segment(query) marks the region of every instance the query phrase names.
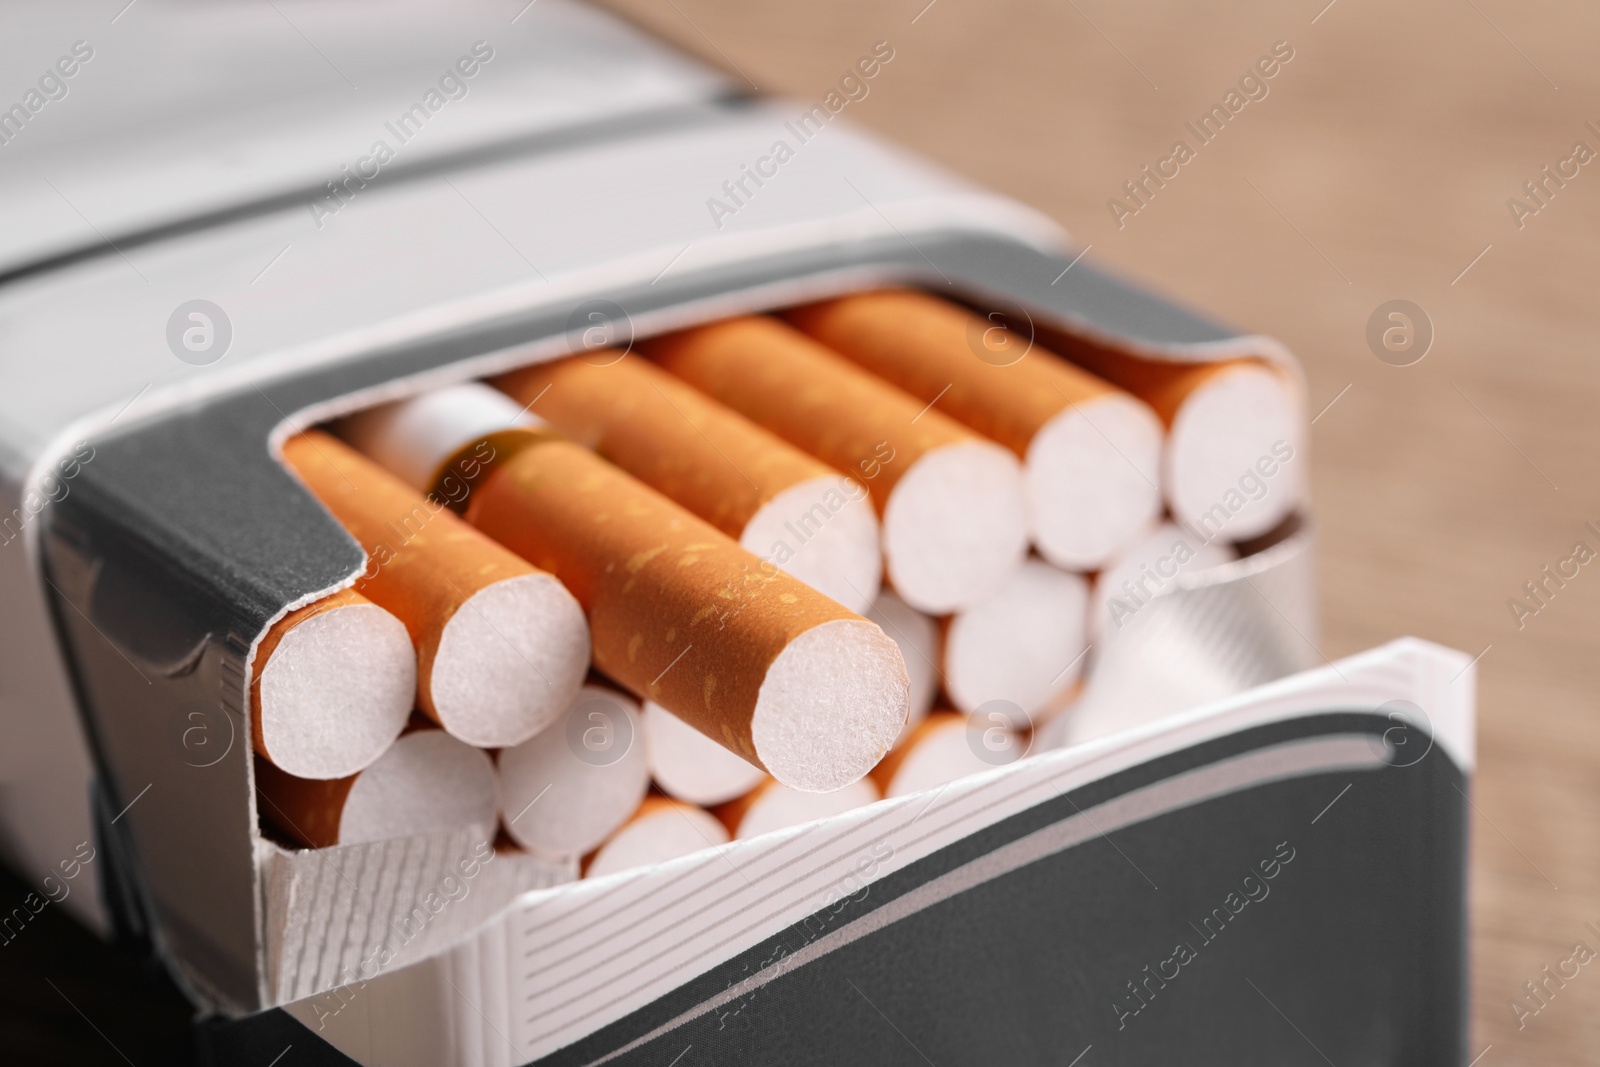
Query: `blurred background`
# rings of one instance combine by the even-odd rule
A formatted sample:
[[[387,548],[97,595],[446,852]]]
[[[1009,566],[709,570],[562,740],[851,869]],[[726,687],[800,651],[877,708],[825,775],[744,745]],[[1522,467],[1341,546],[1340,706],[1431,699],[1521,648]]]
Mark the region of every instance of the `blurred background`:
[[[612,0],[606,5],[762,92],[818,100],[875,41],[889,41],[896,55],[848,118],[1060,220],[1096,265],[1135,277],[1219,318],[1282,339],[1305,363],[1313,415],[1313,476],[1323,595],[1322,655],[1330,660],[1411,633],[1479,655],[1479,760],[1472,830],[1474,1053],[1482,1064],[1590,1064],[1600,1059],[1600,966],[1582,968],[1536,1015],[1517,1017],[1511,1002],[1581,942],[1599,948],[1600,850],[1600,563],[1556,584],[1545,577],[1583,542],[1600,552],[1600,373],[1593,340],[1600,325],[1600,165],[1581,162],[1600,148],[1600,8],[1570,2],[1530,6],[1485,0],[1378,5],[1368,0],[1212,4],[927,0]],[[122,972],[55,914],[56,934],[0,951],[5,1027],[35,1056],[62,1062],[176,1062],[173,1021],[182,1011],[171,991],[95,997],[113,973],[122,989],[155,989],[148,976]],[[1132,216],[1107,205],[1161,158],[1275,46],[1293,52],[1267,86]],[[1400,356],[1368,341],[1373,314],[1393,300],[1410,300],[1418,343]],[[100,1033],[37,978],[47,971],[108,1033]],[[1527,583],[1545,582],[1542,604],[1526,599]]]

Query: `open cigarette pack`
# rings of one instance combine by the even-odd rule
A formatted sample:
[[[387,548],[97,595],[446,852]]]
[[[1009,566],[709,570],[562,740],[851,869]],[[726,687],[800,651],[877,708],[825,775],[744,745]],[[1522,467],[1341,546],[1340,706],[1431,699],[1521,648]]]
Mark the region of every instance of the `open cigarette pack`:
[[[1331,663],[1317,649],[1304,387],[1293,357],[1274,340],[1229,329],[1098,269],[1050,220],[863,134],[843,113],[894,74],[895,42],[870,42],[820,101],[756,99],[605,14],[547,0],[523,9],[420,6],[375,23],[345,3],[293,9],[321,50],[355,64],[368,93],[309,88],[263,38],[273,10],[142,7],[127,29],[136,63],[72,45],[82,98],[34,110],[4,149],[56,185],[5,177],[0,339],[9,387],[0,397],[0,848],[50,902],[161,961],[195,1002],[210,1062],[423,1065],[1227,1061],[1456,1064],[1466,1049],[1466,813],[1474,755],[1472,662],[1410,637]],[[151,86],[140,71],[181,49],[183,19],[205,21],[209,105],[164,118],[155,103],[202,94],[197,71]],[[7,941],[39,911],[29,903],[0,918]]]

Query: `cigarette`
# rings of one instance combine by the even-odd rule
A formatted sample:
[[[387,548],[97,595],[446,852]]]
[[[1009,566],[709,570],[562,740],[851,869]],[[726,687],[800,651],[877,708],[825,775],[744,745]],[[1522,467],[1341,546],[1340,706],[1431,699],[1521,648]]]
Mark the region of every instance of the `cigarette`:
[[[972,722],[967,715],[955,711],[940,710],[931,713],[902,746],[892,752],[871,774],[885,798],[903,796],[938,787],[966,776],[994,769],[1008,761],[999,758],[993,762],[980,756],[977,747],[989,740],[997,753],[1022,750],[1015,733],[1003,725]],[[1001,735],[994,742],[984,731]]]
[[[1097,574],[1089,600],[1088,626],[1091,640],[1099,642],[1112,639],[1133,622],[1153,597],[1180,585],[1181,581],[1199,571],[1231,561],[1236,555],[1230,546],[1220,541],[1203,542],[1171,522],[1164,522],[1130,545],[1104,570]]]
[[[730,835],[722,822],[701,808],[666,797],[653,795],[646,798],[632,817],[589,857],[584,870],[584,878],[595,878],[635,868],[662,863],[708,848],[727,843]]]
[[[1297,508],[1303,495],[1305,463],[1294,462],[1304,437],[1304,417],[1299,392],[1286,373],[1259,359],[1239,359],[1200,364],[1141,359],[1084,345],[1072,358],[1145,400],[1169,427],[1162,465],[1168,508],[1178,521],[1194,525],[1209,539],[1221,532],[1235,542],[1269,532]]]
[[[769,778],[764,778],[761,784],[743,796],[720,806],[713,813],[722,822],[734,839],[743,840],[781,829],[834,816],[876,802],[880,797],[878,787],[870,777],[828,794],[804,793],[788,788]]]
[[[964,308],[920,292],[901,290],[856,295],[793,310],[786,317],[804,331],[869,371],[1014,452],[1023,461],[1033,540],[1044,558],[1064,569],[1093,570],[1161,512],[1159,480],[1163,427],[1144,402],[1037,345],[987,359],[985,340],[996,325]]]
[[[607,687],[589,684],[581,688],[561,721],[522,744],[502,750],[498,759],[502,823],[508,833],[522,848],[553,858],[580,856],[594,849],[630,817],[648,792],[649,778],[641,736],[642,722],[637,704],[629,697]]]
[[[933,706],[941,685],[939,625],[936,620],[911,607],[890,589],[884,588],[865,617],[878,624],[899,646],[910,681],[907,720],[895,742],[896,746],[902,744],[925,718]]]
[[[1030,717],[1053,708],[1076,685],[1085,655],[1090,583],[1080,575],[1063,571],[1041,560],[1031,559],[996,592],[978,604],[949,618],[944,627],[943,660],[946,692],[957,709],[972,714],[991,701],[1006,701]]]
[[[436,390],[404,401],[371,408],[344,418],[337,426],[337,434],[416,491],[446,499],[457,510],[497,454],[496,444],[513,445],[520,436],[545,424],[491,388],[475,384]]]
[[[689,330],[644,344],[644,352],[669,371],[824,462],[853,476],[870,494],[880,517],[885,570],[897,593],[918,610],[943,615],[982,598],[1019,566],[1027,545],[1027,511],[1021,467],[1011,452],[973,433],[936,410],[862,370],[792,327],[769,317],[745,317]]]
[[[882,570],[877,519],[866,493],[855,482],[637,356],[616,355],[616,361],[598,366],[591,355],[536,365],[498,378],[493,383],[562,432],[739,541],[747,550],[772,562],[855,613],[865,612],[878,590]]]
[[[415,695],[416,656],[404,624],[388,611],[348,588],[286,614],[270,627],[257,648],[251,688],[253,746],[256,752],[286,773],[305,779],[342,779],[362,770],[380,757],[405,728]]]
[[[304,846],[320,848],[476,827],[492,836],[496,820],[496,783],[492,760],[486,752],[457,740],[432,726],[410,731],[395,741],[375,762],[355,775],[329,780],[296,778],[262,759],[256,762],[256,783],[261,816],[273,827]]]
[[[650,775],[660,789],[671,797],[704,807],[720,804],[749,792],[767,777],[765,772],[706,736],[654,702],[647,701],[643,708],[645,753]]]
[[[589,619],[595,667],[630,690],[657,703],[780,781],[804,791],[830,791],[860,778],[881,758],[905,721],[908,681],[898,648],[879,628],[741,548],[724,534],[582,447],[535,427],[503,432],[523,418],[515,402],[485,385],[456,386],[379,410],[357,444],[381,464],[448,480],[468,462],[480,466],[467,502],[466,519],[518,555],[559,578],[576,597]],[[395,428],[410,428],[404,442],[391,453]],[[432,454],[422,455],[423,440],[432,442]]]
[[[338,439],[313,430],[285,442],[284,459],[369,555],[368,569],[355,588],[403,622],[417,650],[417,704],[426,715],[458,739],[484,748],[519,744],[547,726],[566,709],[586,675],[590,654],[587,624],[579,604],[554,576],[542,573],[462,520],[436,499],[427,499]]]

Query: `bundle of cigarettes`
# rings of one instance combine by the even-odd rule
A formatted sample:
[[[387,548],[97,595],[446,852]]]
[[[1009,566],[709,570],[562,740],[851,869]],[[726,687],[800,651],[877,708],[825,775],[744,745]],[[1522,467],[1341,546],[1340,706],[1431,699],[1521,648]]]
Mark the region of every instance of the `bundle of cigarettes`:
[[[939,785],[1019,757],[1043,722],[1066,721],[1093,654],[1181,571],[1232,559],[1231,544],[1272,532],[1299,506],[1299,392],[1282,370],[1257,359],[1182,365],[1074,348],[1069,359],[1033,344],[1021,358],[997,358],[991,320],[921,291],[865,292],[775,314],[728,319],[643,341],[632,351],[597,350],[375,408],[288,439],[281,458],[367,552],[368,568],[349,588],[284,615],[261,643],[252,685],[259,812],[278,837],[313,848],[477,825],[536,855],[580,861],[589,877],[616,872]]]

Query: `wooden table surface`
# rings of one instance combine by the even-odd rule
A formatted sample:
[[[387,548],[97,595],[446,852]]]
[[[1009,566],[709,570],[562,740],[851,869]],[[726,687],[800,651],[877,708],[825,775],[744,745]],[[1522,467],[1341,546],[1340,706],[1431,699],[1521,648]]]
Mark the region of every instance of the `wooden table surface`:
[[[896,55],[848,114],[858,122],[1059,219],[1097,264],[1135,276],[1223,319],[1283,339],[1306,364],[1314,414],[1312,463],[1323,597],[1321,653],[1333,659],[1409,633],[1482,655],[1479,665],[1479,760],[1472,831],[1474,1053],[1482,1066],[1600,1062],[1600,960],[1586,968],[1522,1026],[1510,1006],[1526,982],[1569,956],[1578,940],[1600,951],[1600,853],[1600,565],[1584,566],[1535,613],[1516,617],[1507,603],[1585,543],[1600,553],[1600,446],[1600,300],[1600,163],[1567,162],[1563,187],[1548,179],[1542,207],[1522,187],[1573,158],[1576,141],[1600,153],[1600,9],[1563,0],[1531,7],[1495,0],[1380,5],[1369,0],[1117,4],[1104,0],[813,0],[611,0],[610,6],[765,91],[816,101],[879,39]],[[1294,56],[1224,130],[1120,228],[1106,202],[1171,146],[1280,40]],[[1400,368],[1378,360],[1366,341],[1368,317],[1390,299],[1413,300],[1431,319],[1436,339],[1421,362]],[[1518,194],[1529,209],[1514,217],[1507,200]]]

